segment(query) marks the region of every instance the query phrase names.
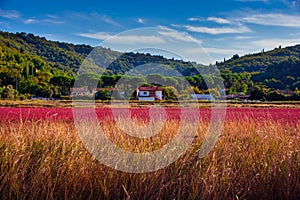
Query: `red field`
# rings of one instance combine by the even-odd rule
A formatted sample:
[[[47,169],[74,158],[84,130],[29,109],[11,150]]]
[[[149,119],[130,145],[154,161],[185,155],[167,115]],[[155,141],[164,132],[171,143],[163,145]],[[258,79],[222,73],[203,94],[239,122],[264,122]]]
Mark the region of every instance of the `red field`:
[[[0,199],[295,199],[299,199],[300,181],[300,108],[228,108],[222,133],[213,149],[204,157],[199,158],[199,150],[210,127],[211,109],[199,109],[201,122],[197,128],[191,147],[174,162],[159,170],[147,173],[127,173],[106,166],[92,156],[80,139],[73,118],[72,108],[0,108]],[[152,152],[163,147],[171,141],[177,133],[181,111],[177,108],[166,108],[166,115],[168,119],[160,133],[148,139],[135,138],[123,133],[112,119],[112,108],[97,108],[96,112],[99,119],[107,121],[101,124],[106,135],[113,143],[121,148],[130,152]],[[161,112],[157,109],[156,116],[158,120],[149,120],[149,108],[131,108],[130,113],[136,123],[154,122],[155,126],[165,122],[160,121]],[[184,125],[187,131],[194,130],[195,124],[188,121],[195,119],[195,108],[184,108],[188,113],[189,120],[185,121]],[[93,125],[88,121],[83,121],[82,126],[86,132],[92,131]],[[129,121],[125,118],[119,118],[120,126],[127,127]],[[115,160],[114,151],[106,153],[103,157]],[[113,111],[121,113],[125,110],[120,108]],[[91,116],[87,114],[80,117],[85,118]],[[134,126],[133,131],[141,130]],[[93,137],[91,141],[99,141]],[[122,165],[119,158],[117,164]]]
[[[292,123],[292,124],[300,122],[300,108],[226,108],[226,121],[245,120],[250,119],[259,122],[264,121],[268,121],[284,123]],[[0,108],[0,121],[36,120],[54,120],[73,121],[73,117],[72,108],[7,108],[3,107],[5,108]],[[130,113],[132,117],[136,117],[142,120],[149,120],[149,108],[130,108]],[[165,108],[166,113],[168,119],[180,119],[181,108]],[[96,111],[97,115],[100,120],[112,116],[112,108],[97,108]],[[205,121],[209,120],[211,115],[211,109],[207,108],[201,108],[199,112],[200,112],[200,118]],[[193,115],[195,115],[194,108],[183,108],[189,112]],[[114,112],[122,112],[126,109],[122,108],[114,108]],[[159,117],[159,112],[156,116]]]

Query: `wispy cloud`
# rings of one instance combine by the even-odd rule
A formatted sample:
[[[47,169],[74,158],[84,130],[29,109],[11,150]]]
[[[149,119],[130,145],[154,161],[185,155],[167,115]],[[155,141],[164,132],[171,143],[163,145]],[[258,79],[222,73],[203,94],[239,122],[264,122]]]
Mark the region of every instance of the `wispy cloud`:
[[[300,0],[280,0],[288,6],[292,8],[300,8]]]
[[[145,24],[145,20],[141,18],[138,18],[137,21],[138,23]]]
[[[188,31],[201,33],[205,33],[214,35],[221,34],[226,34],[243,33],[247,33],[252,32],[252,30],[245,26],[229,27],[215,27],[215,28],[200,26],[195,26],[188,25],[184,26]]]
[[[31,18],[29,19],[24,20],[25,25],[26,24],[29,24],[38,23],[38,20]]]
[[[299,8],[300,6],[300,0],[293,0],[291,1],[290,2],[292,7],[297,8]]]
[[[207,21],[212,21],[216,23],[223,24],[231,24],[231,21],[227,19],[218,17],[209,17],[208,16]]]
[[[245,2],[265,2],[265,3],[270,1],[268,0],[236,0],[234,1]]]
[[[203,42],[199,39],[195,38],[188,34],[184,32],[180,32],[170,28],[163,26],[159,26],[157,30],[157,35],[147,35],[147,32],[145,35],[141,34],[118,35],[114,35],[107,32],[82,33],[80,33],[76,34],[76,35],[88,38],[102,40],[107,40],[108,43],[114,43],[127,44],[137,42],[135,43],[160,44],[164,43],[169,40],[170,40],[182,42],[187,42],[200,44]]]
[[[0,21],[0,26],[8,28],[10,28],[10,25],[8,23]]]
[[[193,37],[190,35],[186,33],[177,31],[163,26],[160,26],[161,31],[158,31],[159,34],[167,37],[173,39],[185,42],[194,42],[200,44],[204,43],[202,41],[198,39]]]
[[[250,23],[262,25],[274,26],[291,27],[300,27],[300,15],[296,15],[278,14],[253,14],[253,15],[242,17],[241,21],[248,23]]]
[[[113,20],[110,16],[106,15],[103,15],[96,12],[92,12],[94,13],[91,13],[91,16],[95,18],[97,18],[106,23],[114,26],[119,27],[121,26],[117,21]]]
[[[245,54],[245,51],[240,49],[230,48],[226,48],[208,47],[202,47],[204,48],[199,47],[197,48],[190,48],[185,50],[185,53],[189,55],[191,58],[195,58],[196,61],[197,59],[199,63],[206,64],[213,63],[217,60],[221,58],[228,57],[230,57],[235,54]]]
[[[100,17],[102,18],[101,19],[105,22],[114,26],[120,26],[120,24],[109,17],[105,15]]]
[[[17,11],[15,10],[4,10],[0,8],[0,17],[11,19],[18,18],[22,15]]]
[[[292,46],[296,44],[300,44],[300,38],[286,39],[279,39],[273,38],[275,39],[267,39],[252,41],[251,44],[256,47],[258,48],[273,49],[274,47],[278,47],[279,45],[284,46]]]
[[[200,18],[192,17],[187,19],[189,21],[204,21],[203,18]]]
[[[82,33],[76,34],[83,37],[94,39],[105,40],[106,40],[106,43],[117,44],[158,44],[165,43],[165,41],[161,38],[157,36],[143,35],[112,35],[108,33],[104,32],[98,32],[94,33]]]
[[[254,37],[248,36],[237,36],[232,39],[239,40],[245,40],[253,38]]]
[[[65,22],[63,21],[51,19],[43,19],[45,20],[41,20],[44,22],[54,24],[62,24]]]
[[[62,24],[65,22],[58,19],[50,18],[42,19],[30,18],[23,21],[26,24],[33,24],[40,23],[57,24]]]
[[[105,40],[112,36],[112,35],[106,32],[97,32],[93,33],[80,33],[76,34],[76,35],[88,38],[94,39]]]
[[[224,54],[222,55],[226,54],[227,55],[240,54],[244,53],[244,50],[236,49],[230,49],[214,48],[205,48],[205,50],[209,53],[220,54]]]

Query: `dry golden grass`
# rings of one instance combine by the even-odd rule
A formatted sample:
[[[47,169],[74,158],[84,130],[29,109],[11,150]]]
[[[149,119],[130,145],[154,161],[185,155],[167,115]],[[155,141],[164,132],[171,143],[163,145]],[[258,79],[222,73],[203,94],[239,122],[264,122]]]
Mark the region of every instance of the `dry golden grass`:
[[[205,132],[208,128],[208,123],[201,123],[198,135],[190,149],[175,162],[169,166],[155,172],[140,174],[134,174],[117,171],[105,166],[91,156],[79,139],[74,124],[60,121],[51,122],[43,121],[25,121],[17,123],[4,122],[0,124],[0,199],[298,199],[300,188],[300,124],[279,124],[274,122],[262,121],[258,123],[251,119],[246,119],[239,121],[226,122],[223,134],[215,147],[206,157],[199,159],[197,151],[201,145]],[[122,135],[112,122],[108,121],[102,126],[107,130],[107,136],[119,145],[135,151],[143,149],[149,151],[160,147],[173,137],[175,133],[166,130],[176,129],[177,122],[173,121],[167,122],[165,131],[152,141],[151,145],[146,141],[137,141]]]

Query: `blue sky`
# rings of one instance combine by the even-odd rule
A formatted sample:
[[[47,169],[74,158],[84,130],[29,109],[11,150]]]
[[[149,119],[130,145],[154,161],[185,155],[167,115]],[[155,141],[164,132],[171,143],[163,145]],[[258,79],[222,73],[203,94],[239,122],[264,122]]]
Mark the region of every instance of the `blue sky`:
[[[300,44],[300,0],[233,0],[177,1],[172,0],[130,1],[99,0],[95,1],[88,0],[84,1],[56,0],[37,1],[31,0],[24,1],[12,0],[0,0],[0,29],[4,31],[33,33],[50,39],[78,44],[89,44],[93,46],[101,45],[110,47],[117,50],[126,51],[131,48],[145,48],[151,46],[169,50],[178,54],[184,54],[184,58],[206,64],[229,58],[234,54],[242,55],[257,52],[263,49],[269,50],[279,46],[288,46]],[[204,48],[210,59],[202,55]],[[136,45],[129,48],[124,47],[130,43]],[[179,43],[169,44],[175,40],[181,41]],[[146,27],[156,27],[156,29],[150,29]],[[117,34],[119,36],[111,37]]]

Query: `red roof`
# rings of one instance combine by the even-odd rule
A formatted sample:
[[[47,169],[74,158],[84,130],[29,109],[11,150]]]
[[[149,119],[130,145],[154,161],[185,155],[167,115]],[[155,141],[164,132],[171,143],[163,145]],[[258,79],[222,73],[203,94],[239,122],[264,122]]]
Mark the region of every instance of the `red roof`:
[[[143,86],[139,87],[139,90],[142,91],[162,91],[162,88],[157,86],[153,86],[149,87],[146,86]]]

